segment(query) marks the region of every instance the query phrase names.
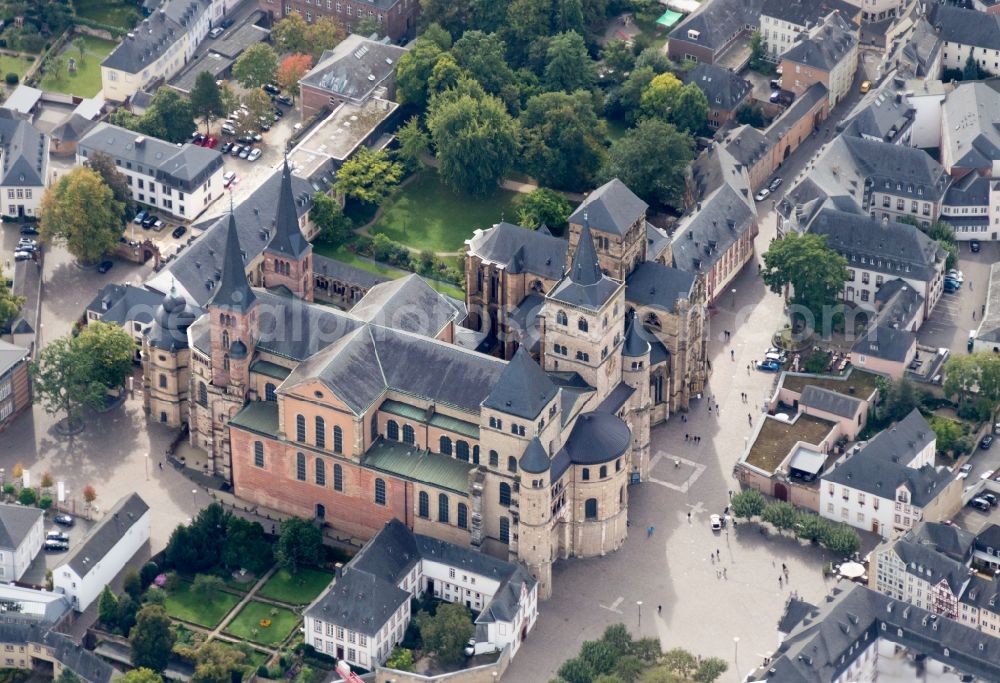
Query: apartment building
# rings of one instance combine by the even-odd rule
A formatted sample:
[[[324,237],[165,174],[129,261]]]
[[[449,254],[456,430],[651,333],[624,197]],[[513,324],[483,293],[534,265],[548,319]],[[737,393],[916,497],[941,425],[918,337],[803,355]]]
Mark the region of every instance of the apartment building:
[[[764,0],[761,10],[760,31],[767,45],[767,55],[770,60],[776,62],[796,44],[802,34],[810,31],[822,23],[833,12],[839,12],[846,21],[852,21],[859,13],[857,6],[842,0]]]
[[[798,34],[794,42],[781,56],[782,86],[797,95],[801,95],[816,83],[822,83],[827,89],[831,109],[851,91],[858,64],[858,41],[855,28],[837,11],[827,16],[822,23],[805,33]]]
[[[0,433],[8,426],[26,409],[30,407],[32,401],[31,386],[28,367],[30,357],[27,349],[4,341],[0,340]]]

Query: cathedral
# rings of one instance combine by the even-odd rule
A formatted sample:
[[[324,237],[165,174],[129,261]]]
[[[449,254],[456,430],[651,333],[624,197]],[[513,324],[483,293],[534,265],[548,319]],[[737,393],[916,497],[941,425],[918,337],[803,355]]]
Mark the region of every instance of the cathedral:
[[[274,222],[260,258],[248,264],[233,213],[227,221],[222,265],[206,304],[198,307],[171,290],[155,315],[143,342],[144,391],[147,413],[171,424],[188,423],[191,443],[207,451],[215,470],[243,501],[330,524],[339,531],[367,540],[395,517],[417,532],[524,563],[540,583],[542,598],[551,594],[553,563],[560,558],[602,555],[618,549],[626,538],[629,486],[650,476],[650,426],[685,407],[706,381],[702,283],[659,260],[670,241],[645,220],[645,205],[617,180],[591,194],[570,219],[569,241],[504,223],[471,238],[466,259],[467,301],[458,302],[438,293],[417,275],[375,285],[346,312],[314,301],[313,247],[302,235],[288,165],[283,169]],[[476,344],[458,343],[472,334]]]

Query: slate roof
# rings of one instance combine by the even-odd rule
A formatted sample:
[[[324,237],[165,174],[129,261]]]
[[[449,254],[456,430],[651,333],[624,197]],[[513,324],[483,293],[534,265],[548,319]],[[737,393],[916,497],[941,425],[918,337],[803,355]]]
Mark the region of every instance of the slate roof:
[[[672,313],[676,311],[676,303],[679,298],[690,299],[695,280],[694,276],[689,272],[649,261],[638,264],[626,280],[626,300],[631,303],[643,306],[648,306]]]
[[[122,285],[110,284],[102,288],[87,306],[85,310],[98,313],[100,320],[107,323],[121,325],[130,321],[145,323],[151,323],[156,311],[163,299],[162,295],[156,292],[129,284]]]
[[[194,309],[181,297],[176,294],[176,289],[172,291],[162,298],[161,304],[157,307],[152,324],[145,332],[151,346],[155,348],[173,352],[188,347],[188,330],[201,312],[200,309]]]
[[[28,357],[28,350],[5,341],[0,340],[0,376],[2,376],[17,364]]]
[[[523,347],[519,347],[510,362],[506,365],[482,403],[483,407],[530,420],[537,418],[542,410],[555,396],[559,389],[556,385]]]
[[[912,125],[916,112],[905,93],[902,82],[896,78],[887,78],[881,86],[864,95],[854,108],[836,128],[847,135],[888,142],[896,142],[904,131],[908,131]]]
[[[51,135],[53,139],[62,142],[71,142],[78,141],[98,123],[94,120],[89,119],[79,114],[73,113],[64,121],[51,131]]]
[[[945,4],[930,3],[928,7],[928,15],[932,24],[937,30],[942,41],[963,46],[972,46],[992,50],[1000,50],[1000,17],[995,15]]]
[[[971,571],[965,563],[955,560],[937,552],[934,548],[908,539],[904,536],[896,541],[892,549],[904,564],[906,571],[935,586],[945,581],[953,595],[958,596],[962,594],[969,579]]]
[[[548,454],[543,446],[537,436],[534,437],[526,448],[519,461],[520,470],[532,474],[539,474],[548,471],[551,463]]]
[[[993,160],[1000,159],[1000,92],[981,81],[961,83],[946,95],[941,107],[942,145],[942,158],[948,161],[952,167],[967,169],[991,169]],[[984,15],[984,23],[996,22],[996,17],[990,15]]]
[[[914,605],[898,601],[863,586],[854,584],[845,590],[836,588],[790,630],[774,655],[769,667],[756,670],[748,680],[757,681],[780,681],[784,683],[829,683],[845,673],[867,649],[856,645],[860,638],[882,638],[906,648],[913,656],[923,654],[959,671],[986,680],[1000,680],[1000,641],[950,619],[933,614]]]
[[[146,69],[177,42],[186,39],[185,34],[197,21],[198,17],[210,7],[211,3],[207,0],[168,0],[156,11],[137,25],[102,62],[100,66],[136,75]]]
[[[0,149],[2,149],[2,169],[0,169],[0,185],[16,187],[45,186],[48,162],[48,137],[27,121],[17,117],[8,109],[0,107]]]
[[[762,0],[714,0],[701,3],[700,8],[688,16],[669,32],[668,39],[702,45],[716,52],[720,51],[732,42],[735,36],[745,31],[747,25],[758,26],[761,12]],[[690,30],[698,31],[698,38],[691,38]]]
[[[424,280],[415,273],[406,277],[378,284],[371,288],[366,295],[353,306],[349,313],[361,320],[388,327],[435,338],[450,322],[460,322],[460,312],[447,297],[437,292]]]
[[[116,160],[133,163],[153,172],[146,175],[153,175],[158,182],[189,193],[198,188],[224,165],[220,151],[188,143],[178,146],[151,136],[147,136],[104,122],[98,124],[78,142],[77,154],[84,156],[98,152],[104,153]]]
[[[918,410],[914,409],[904,418],[891,427],[877,434],[857,455],[864,453],[866,457],[886,461],[910,462],[915,455],[936,439],[935,434],[927,422]]]
[[[919,78],[936,77],[937,73],[931,74],[931,67],[935,62],[942,48],[943,41],[925,16],[921,16],[916,20],[913,31],[909,35],[908,40],[900,44],[895,54],[895,61],[898,73],[909,78]]]
[[[900,277],[884,282],[875,295],[875,301],[879,310],[876,319],[878,325],[900,329],[904,329],[908,327],[915,317],[922,309],[924,297]]]
[[[672,244],[674,267],[690,274],[707,271],[728,252],[729,248],[746,232],[753,229],[757,219],[755,208],[747,204],[747,198],[733,185],[725,183],[702,203],[701,210],[688,215],[679,222]]]
[[[752,84],[741,76],[723,67],[705,63],[699,63],[683,77],[686,83],[693,83],[705,94],[710,108],[733,111],[739,107],[752,90]]]
[[[647,242],[646,259],[652,261],[657,260],[670,244],[670,237],[666,232],[646,221],[646,236]]]
[[[210,307],[225,308],[243,313],[249,310],[256,301],[256,297],[248,282],[246,275],[244,258],[240,245],[235,222],[235,216],[230,213],[226,235],[226,240],[223,253],[223,261],[221,278],[208,303]]]
[[[846,418],[853,418],[863,404],[861,399],[820,387],[809,385],[802,391],[799,401],[800,406],[809,407]]]
[[[972,533],[965,531],[954,525],[934,522],[925,522],[907,532],[905,536],[912,541],[932,548],[937,552],[960,562],[968,562],[971,556],[972,550],[977,538]]]
[[[301,259],[304,253],[311,251],[311,245],[302,234],[299,224],[299,217],[296,206],[296,200],[292,186],[291,177],[291,171],[286,157],[282,169],[275,222],[273,235],[264,250],[294,259]]]
[[[26,538],[33,527],[44,514],[41,509],[14,505],[0,504],[0,547],[12,551],[16,550]]]
[[[322,620],[372,636],[377,633],[397,609],[410,598],[410,593],[398,587],[408,572],[420,561],[441,563],[457,570],[488,577],[500,582],[497,590],[477,618],[477,624],[498,621],[512,622],[516,615],[522,588],[533,589],[537,582],[522,565],[503,561],[481,552],[419,534],[415,534],[396,518],[385,524],[382,530],[349,562],[335,582],[306,609],[305,616]]]
[[[592,465],[606,463],[616,459],[627,451],[631,442],[631,431],[624,421],[611,412],[593,412],[580,415],[576,421],[563,449],[568,455],[572,463],[582,465]]]
[[[971,207],[988,208],[991,178],[974,173],[969,173],[950,185],[943,199],[943,207]],[[1000,98],[996,104],[1000,107]],[[954,217],[961,220],[961,216]]]
[[[0,625],[0,642],[9,643],[38,644],[52,649],[54,658],[66,668],[71,670],[87,683],[109,683],[114,678],[120,676],[120,672],[102,659],[66,635],[50,630],[46,624],[3,621]]]
[[[376,285],[384,282],[388,282],[390,278],[356,267],[346,263],[317,254],[313,254],[313,273],[318,276],[326,276],[334,280],[355,285],[365,290],[369,290]]]
[[[916,335],[913,331],[897,329],[882,325],[874,325],[852,346],[852,353],[869,356],[895,362],[902,362],[906,359],[909,352],[916,344]]]
[[[832,71],[834,67],[850,55],[852,50],[857,44],[857,37],[851,26],[838,13],[828,18],[822,27],[810,33],[781,56],[783,60],[826,71]],[[785,2],[785,4],[794,5],[794,3]]]
[[[1000,549],[1000,525],[992,523],[985,527],[975,536],[974,543],[974,549],[985,553],[987,548]]]
[[[91,569],[104,558],[123,536],[150,508],[137,493],[133,493],[119,500],[89,532],[82,542],[78,543],[63,560],[60,566],[69,566],[81,579],[85,578]]]
[[[301,85],[318,88],[351,100],[364,100],[386,79],[394,75],[397,61],[406,53],[406,49],[390,44],[371,40],[352,33],[333,49],[324,52],[317,64],[299,81]]]
[[[505,267],[508,272],[515,274],[525,272],[534,273],[549,280],[561,279],[566,261],[567,241],[539,231],[533,231],[510,223],[502,222],[485,231],[477,230],[472,239],[466,241],[468,253],[479,257],[484,261]]]
[[[568,222],[575,225],[583,225],[588,222],[592,229],[622,236],[639,220],[645,215],[648,205],[631,191],[619,178],[614,178],[591,192],[586,197],[568,218]]]
[[[831,12],[838,11],[847,19],[858,13],[858,7],[847,2],[839,0],[763,0],[760,15],[771,17],[799,26],[810,28],[816,24]]]
[[[973,572],[968,578],[966,588],[959,599],[961,603],[996,614],[1000,614],[1000,580],[996,577],[989,579]]]
[[[636,323],[634,317],[630,317],[626,325],[625,339],[623,347],[623,356],[634,358],[642,357],[651,352],[651,347],[649,342],[646,338],[647,335],[641,324]]]
[[[582,227],[577,248],[574,254],[569,273],[549,292],[548,297],[553,300],[588,309],[599,310],[617,291],[621,284],[602,273],[589,227],[586,220]]]
[[[915,226],[891,221],[884,223],[870,216],[844,212],[831,209],[822,209],[810,225],[810,232],[826,236],[828,246],[847,258],[849,267],[853,264],[857,265],[863,256],[866,260],[865,268],[894,277],[904,277],[927,281],[935,278],[937,260],[940,246]]]

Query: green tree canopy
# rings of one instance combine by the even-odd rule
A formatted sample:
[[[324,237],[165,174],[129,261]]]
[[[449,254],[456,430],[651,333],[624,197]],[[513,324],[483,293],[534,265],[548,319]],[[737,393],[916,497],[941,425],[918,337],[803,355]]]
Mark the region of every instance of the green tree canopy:
[[[830,525],[828,521],[817,514],[810,511],[803,510],[797,512],[795,526],[796,533],[799,537],[812,542],[818,542],[824,538],[829,531]]]
[[[344,196],[369,204],[379,204],[398,186],[405,172],[403,165],[393,160],[388,150],[373,151],[363,146],[355,155],[346,160],[337,172],[336,191]]]
[[[105,585],[100,595],[98,605],[99,621],[108,629],[113,631],[117,623],[117,617],[118,601],[114,593],[110,590],[109,586]]]
[[[397,156],[410,171],[416,171],[424,166],[424,157],[429,154],[430,144],[429,136],[420,125],[419,118],[414,116],[407,120],[405,124],[397,130],[396,135],[399,146],[397,152]]]
[[[396,71],[397,97],[401,103],[413,105],[421,110],[428,105],[428,83],[433,70],[439,59],[446,54],[437,44],[424,38],[419,38],[413,48],[400,57]]]
[[[58,181],[44,193],[41,204],[40,227],[41,240],[48,242],[63,242],[72,255],[84,263],[93,263],[114,250],[121,236],[124,222],[124,204],[115,200],[113,191],[95,170],[85,167],[76,167],[60,177]]]
[[[209,603],[214,602],[224,585],[223,581],[219,576],[212,574],[196,574],[192,583],[192,590],[195,594],[200,595],[202,599]]]
[[[706,96],[694,83],[684,84],[671,73],[664,73],[654,77],[641,95],[641,106],[643,115],[658,118],[675,125],[679,129],[696,134],[706,127],[709,108]]]
[[[796,510],[794,506],[784,501],[779,501],[769,504],[765,507],[761,515],[762,519],[781,530],[793,528],[796,522]]]
[[[19,312],[24,302],[24,298],[14,294],[3,271],[2,266],[0,266],[0,326],[14,318]]]
[[[157,673],[147,668],[138,668],[126,672],[121,679],[122,683],[163,683],[162,677]]]
[[[131,373],[134,359],[135,343],[129,334],[116,325],[95,321],[81,329],[80,334],[72,340],[73,349],[89,364],[86,369],[87,375],[107,390],[122,387],[126,379]]]
[[[762,34],[758,31],[754,31],[751,35],[750,45],[751,49],[751,56],[749,65],[752,70],[760,72],[770,72],[770,66],[767,60],[767,43]]]
[[[176,638],[171,626],[171,621],[162,607],[158,605],[145,605],[138,613],[136,623],[132,629],[129,637],[132,653],[132,664],[137,667],[144,667],[156,672],[162,672],[166,667]]]
[[[393,650],[385,665],[388,668],[409,672],[414,670],[414,657],[413,650],[396,646]]]
[[[537,188],[528,193],[520,195],[516,200],[519,224],[523,227],[531,229],[536,229],[544,225],[557,232],[561,232],[567,224],[567,220],[573,209],[572,204],[562,195],[547,188]]]
[[[349,240],[352,234],[352,221],[344,214],[340,205],[335,199],[324,193],[316,193],[313,198],[313,206],[310,212],[310,219],[319,227],[318,239],[333,246],[338,246]]]
[[[641,113],[641,97],[656,76],[655,70],[647,66],[637,66],[628,76],[621,85],[611,90],[608,94],[605,104],[605,113],[612,118],[622,120],[629,126],[634,125]]]
[[[475,630],[468,609],[460,603],[448,603],[439,605],[433,617],[426,612],[419,613],[417,619],[418,628],[425,648],[434,654],[439,661],[446,664],[455,664],[464,660],[464,645],[474,634]]]
[[[615,39],[608,42],[602,51],[602,58],[606,67],[613,72],[613,81],[620,82],[625,79],[625,74],[633,69],[635,65],[635,55],[632,49],[624,40],[619,39]]]
[[[474,97],[465,93],[449,97],[449,91],[435,99],[427,119],[427,125],[437,152],[439,174],[446,184],[455,189],[479,195],[487,194],[494,191],[498,182],[510,171],[519,149],[520,130],[517,123],[508,113],[502,102],[493,96]]]
[[[305,520],[294,517],[282,522],[280,535],[275,548],[275,557],[279,565],[293,573],[297,572],[302,565],[315,565],[321,561],[323,554],[322,534],[319,529]]]
[[[239,649],[216,641],[202,644],[195,652],[195,670],[191,683],[231,683],[233,679],[233,673],[239,671],[247,656]]]
[[[570,92],[592,87],[595,79],[593,63],[588,53],[582,35],[571,30],[551,37],[546,54],[547,60],[543,80],[548,90]]]
[[[190,101],[172,88],[158,88],[147,110],[137,121],[137,132],[154,137],[160,138],[172,143],[182,143],[187,141],[195,128],[194,115]]]
[[[202,118],[208,131],[211,120],[227,113],[224,108],[220,88],[211,72],[203,71],[197,75],[195,83],[189,95],[192,111],[197,116]]]
[[[763,256],[764,264],[761,274],[764,282],[775,294],[782,294],[788,285],[793,289],[792,303],[801,310],[794,313],[801,319],[805,319],[813,325],[824,320],[830,308],[836,305],[841,290],[849,277],[846,259],[828,246],[824,235],[789,233],[779,240],[772,241],[767,252]],[[810,314],[814,320],[808,321]]]
[[[275,46],[280,53],[305,53],[309,51],[309,47],[306,35],[309,26],[300,12],[291,12],[273,25],[271,35]]]
[[[64,667],[60,675],[54,678],[54,683],[81,683],[81,680],[76,673],[67,667]]]
[[[964,445],[964,433],[960,423],[948,417],[935,415],[931,417],[929,423],[936,436],[936,448],[939,453],[947,454],[953,452],[957,455]]]
[[[86,165],[98,173],[103,181],[112,191],[114,200],[122,204],[124,211],[123,219],[133,215],[135,208],[135,203],[132,199],[130,190],[125,176],[118,168],[111,156],[99,151],[90,154],[87,160]]]
[[[265,43],[256,43],[244,51],[236,61],[233,67],[233,77],[246,88],[256,88],[272,82],[277,68],[277,56],[273,48]]]
[[[645,119],[611,145],[607,161],[600,175],[606,180],[617,177],[637,195],[651,204],[663,206],[678,206],[681,202],[685,187],[687,168],[694,155],[694,142],[690,135],[680,132],[672,125],[657,119]]]
[[[232,572],[244,569],[260,575],[272,564],[273,558],[271,546],[265,535],[264,529],[259,522],[251,521],[235,515],[228,517],[225,545],[221,559],[222,565]]]
[[[844,524],[838,524],[834,525],[829,525],[822,539],[822,544],[829,550],[842,556],[849,556],[858,551],[860,544],[860,538],[856,530]]]
[[[702,660],[694,674],[693,678],[696,683],[712,683],[728,670],[728,665],[726,661],[717,657],[709,657]]]
[[[520,118],[524,142],[524,158],[528,172],[542,184],[560,189],[581,190],[593,186],[597,173],[607,156],[607,139],[606,124],[595,114],[588,92],[579,91],[572,94],[561,92],[550,92],[534,96],[527,101],[525,109]]]
[[[497,35],[474,30],[465,32],[454,44],[450,53],[460,67],[482,86],[486,93],[497,96],[510,107],[514,107],[518,102],[517,80],[505,57],[506,45]]]
[[[761,515],[766,505],[766,500],[764,496],[761,492],[754,489],[747,489],[733,494],[730,504],[734,516],[747,519]]]

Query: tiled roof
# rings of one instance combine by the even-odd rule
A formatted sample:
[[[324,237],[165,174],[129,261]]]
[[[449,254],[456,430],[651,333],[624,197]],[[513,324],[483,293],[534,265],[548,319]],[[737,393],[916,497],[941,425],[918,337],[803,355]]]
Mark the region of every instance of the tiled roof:
[[[88,533],[84,540],[76,545],[64,559],[59,566],[70,566],[82,580],[94,566],[105,558],[108,553],[122,538],[129,529],[134,525],[149,511],[149,507],[137,493],[133,493],[118,501]]]
[[[44,515],[43,511],[37,508],[14,505],[0,504],[0,547],[12,552],[18,548],[38,521]]]

